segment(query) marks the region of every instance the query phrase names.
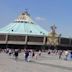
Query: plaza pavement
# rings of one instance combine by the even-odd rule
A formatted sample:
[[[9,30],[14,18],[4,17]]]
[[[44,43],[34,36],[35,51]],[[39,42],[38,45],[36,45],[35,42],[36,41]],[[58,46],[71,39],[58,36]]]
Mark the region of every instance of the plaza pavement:
[[[24,59],[24,54],[22,53],[19,54],[19,57],[17,61],[15,60],[13,56],[9,56],[9,55],[4,53],[0,53],[0,72],[72,72],[72,61],[68,61],[64,60],[64,56],[63,55],[62,59],[59,60],[58,57],[58,55],[47,55],[47,53],[42,53],[42,56],[40,57],[38,57],[37,61],[36,59],[32,59],[32,61],[30,62],[25,62]]]

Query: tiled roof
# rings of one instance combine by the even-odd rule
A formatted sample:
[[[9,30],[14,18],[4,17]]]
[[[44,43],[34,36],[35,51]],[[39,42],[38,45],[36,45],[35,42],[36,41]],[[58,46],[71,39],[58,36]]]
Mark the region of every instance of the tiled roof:
[[[40,35],[47,36],[48,34],[48,32],[42,28],[42,27],[38,25],[31,19],[30,15],[26,12],[22,13],[13,23],[11,23],[8,25],[0,29],[0,33],[4,33],[15,34],[21,34],[34,35]]]

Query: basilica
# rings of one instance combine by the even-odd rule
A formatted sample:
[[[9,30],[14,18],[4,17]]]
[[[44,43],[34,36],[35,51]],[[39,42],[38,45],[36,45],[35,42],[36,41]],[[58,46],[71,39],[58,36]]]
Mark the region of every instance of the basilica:
[[[18,48],[22,49],[26,48],[31,49],[72,49],[72,39],[70,38],[66,38],[61,36],[61,34],[57,33],[56,32],[56,27],[55,25],[51,26],[51,32],[49,32],[44,29],[33,21],[33,19],[32,19],[30,14],[26,11],[24,11],[24,12],[20,14],[17,18],[17,20],[16,18],[13,22],[2,28],[0,28],[0,48]]]

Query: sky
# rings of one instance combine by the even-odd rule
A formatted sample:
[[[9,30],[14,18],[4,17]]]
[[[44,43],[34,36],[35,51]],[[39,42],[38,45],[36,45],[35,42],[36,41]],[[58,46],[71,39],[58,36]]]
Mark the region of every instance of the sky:
[[[58,33],[59,33],[63,36],[68,37],[72,37],[72,0],[0,0],[0,28],[1,28],[5,26],[14,21],[17,17],[17,16],[21,14],[21,12],[22,12],[26,9],[28,9],[28,11],[31,15],[31,16],[35,22],[45,29],[49,32],[50,30],[50,25],[51,27],[54,23],[56,25],[57,29],[56,29]]]

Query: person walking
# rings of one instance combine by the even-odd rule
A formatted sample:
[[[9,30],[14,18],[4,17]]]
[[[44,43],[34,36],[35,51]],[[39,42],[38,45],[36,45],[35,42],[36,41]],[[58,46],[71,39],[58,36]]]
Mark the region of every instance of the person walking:
[[[29,50],[26,50],[25,53],[25,61],[27,61],[28,62]]]
[[[15,60],[19,59],[18,58],[19,49],[18,51],[18,49],[15,49],[14,56],[15,56]]]
[[[63,58],[62,57],[63,50],[62,52],[62,49],[59,53],[59,59]]]
[[[65,59],[66,61],[69,53],[67,49],[65,52]]]

